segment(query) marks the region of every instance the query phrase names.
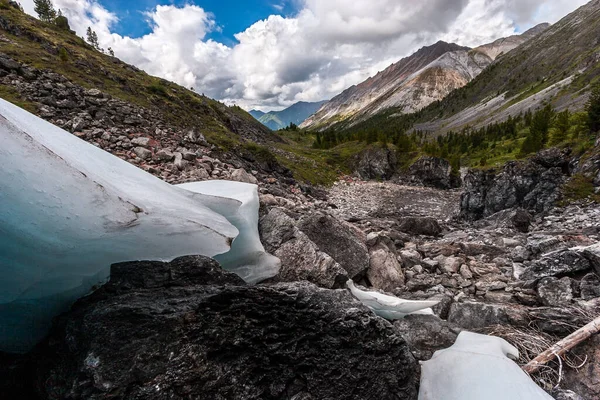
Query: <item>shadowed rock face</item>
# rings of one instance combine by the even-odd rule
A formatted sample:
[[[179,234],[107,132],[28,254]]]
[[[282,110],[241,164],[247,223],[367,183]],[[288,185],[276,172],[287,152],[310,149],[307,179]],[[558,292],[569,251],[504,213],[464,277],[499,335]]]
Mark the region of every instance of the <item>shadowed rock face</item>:
[[[416,399],[416,376],[418,368],[403,339],[394,332],[391,324],[377,317],[344,291],[320,289],[306,282],[263,286],[247,286],[236,276],[222,271],[214,261],[200,257],[184,257],[171,263],[135,262],[113,266],[111,282],[90,296],[80,300],[71,311],[58,319],[49,339],[38,350],[38,385],[47,399],[147,399]]]
[[[459,188],[461,184],[461,180],[459,176],[453,174],[450,164],[447,160],[435,157],[422,157],[410,166],[408,173],[408,179],[410,183],[441,189]]]
[[[490,170],[472,170],[464,177],[464,192],[461,199],[461,216],[470,219],[479,219],[509,208],[520,207],[532,212],[537,213],[549,210],[560,196],[560,187],[566,181],[568,173],[569,154],[556,149],[551,149],[539,153],[530,160],[523,162],[509,162],[500,171]]]

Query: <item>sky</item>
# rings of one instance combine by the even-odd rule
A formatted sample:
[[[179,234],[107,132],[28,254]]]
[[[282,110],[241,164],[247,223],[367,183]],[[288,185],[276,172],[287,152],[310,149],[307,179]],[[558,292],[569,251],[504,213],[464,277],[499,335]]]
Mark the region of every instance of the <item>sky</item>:
[[[318,101],[331,98],[350,86],[357,84],[424,46],[442,40],[472,47],[490,42],[498,38],[520,33],[541,22],[554,23],[588,1],[586,0],[51,0],[69,20],[72,29],[83,37],[88,26],[96,31],[101,47],[113,49],[117,57],[144,70],[150,74],[170,80],[231,105],[236,104],[246,109],[279,110],[300,101]],[[34,15],[33,0],[19,0],[26,12]]]

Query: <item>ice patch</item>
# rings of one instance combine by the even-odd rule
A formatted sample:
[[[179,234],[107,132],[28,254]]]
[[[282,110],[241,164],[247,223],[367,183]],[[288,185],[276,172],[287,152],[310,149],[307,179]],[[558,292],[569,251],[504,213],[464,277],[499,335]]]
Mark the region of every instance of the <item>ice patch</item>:
[[[347,285],[353,295],[365,305],[375,312],[380,317],[390,320],[394,320],[401,319],[410,314],[434,314],[430,307],[436,305],[440,301],[432,300],[419,300],[415,301],[411,300],[407,300],[373,291],[364,291],[357,288],[352,280],[348,280]]]
[[[236,183],[229,186],[236,195],[218,197],[196,194],[182,188],[170,185],[132,165],[9,103],[0,99],[0,160],[2,167],[0,178],[0,333],[0,350],[12,352],[27,351],[46,334],[52,317],[64,311],[75,301],[108,280],[110,265],[116,262],[139,260],[171,260],[179,256],[195,254],[212,257],[229,252],[232,240],[240,233],[234,225],[242,226],[243,237],[235,247],[241,252],[253,250],[250,255],[240,253],[221,258],[230,265],[246,266],[245,275],[253,281],[273,274],[274,259],[264,256],[268,271],[247,271],[252,266],[260,267],[260,262],[242,262],[244,258],[258,257],[258,233],[252,239],[249,226],[253,219],[243,217],[254,212],[258,218],[258,201],[244,200],[244,196],[254,199],[257,190],[249,188],[246,194]]]
[[[449,348],[435,352],[431,360],[422,363],[421,381],[419,395],[419,400],[435,400],[439,399],[450,400],[553,400],[550,396],[533,382],[525,372],[513,361],[508,357],[518,358],[518,350],[503,339],[497,337],[489,336],[463,331],[459,335],[455,343]]]

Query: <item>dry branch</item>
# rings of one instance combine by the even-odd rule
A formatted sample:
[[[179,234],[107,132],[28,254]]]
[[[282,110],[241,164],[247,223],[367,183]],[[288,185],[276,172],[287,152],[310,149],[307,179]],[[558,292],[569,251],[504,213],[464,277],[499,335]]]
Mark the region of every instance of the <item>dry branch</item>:
[[[560,357],[568,351],[577,345],[600,331],[600,316],[591,322],[555,344],[540,354],[523,367],[524,371],[530,374],[534,373],[556,357]]]

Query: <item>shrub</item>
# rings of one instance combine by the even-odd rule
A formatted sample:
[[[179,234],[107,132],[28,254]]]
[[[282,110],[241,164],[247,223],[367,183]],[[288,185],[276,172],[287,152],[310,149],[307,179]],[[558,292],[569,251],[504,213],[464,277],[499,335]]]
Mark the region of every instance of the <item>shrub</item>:
[[[64,47],[61,47],[58,52],[58,55],[61,61],[63,62],[67,62],[69,59],[69,55],[67,51]]]
[[[55,24],[58,28],[64,30],[69,31],[71,30],[70,27],[68,19],[64,16],[63,15],[59,15],[55,20]]]

